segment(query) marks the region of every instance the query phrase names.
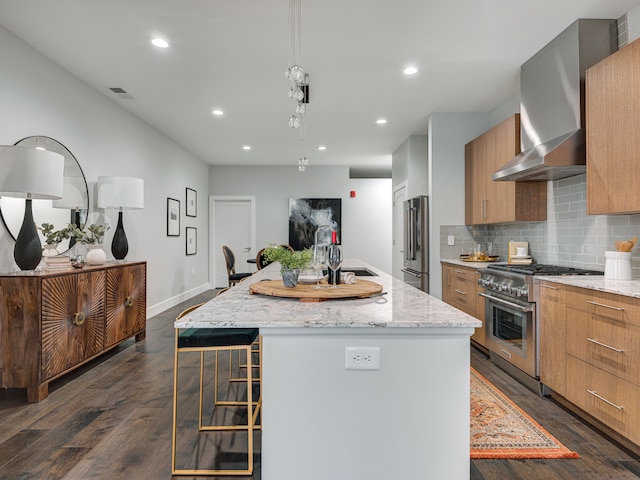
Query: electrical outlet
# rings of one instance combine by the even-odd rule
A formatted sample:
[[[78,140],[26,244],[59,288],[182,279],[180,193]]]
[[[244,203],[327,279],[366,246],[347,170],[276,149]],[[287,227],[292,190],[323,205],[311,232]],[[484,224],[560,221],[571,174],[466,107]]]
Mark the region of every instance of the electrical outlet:
[[[381,364],[380,347],[345,347],[345,369],[350,370],[380,370]]]
[[[454,235],[449,235],[448,238],[448,246],[454,246],[455,244],[455,240]]]

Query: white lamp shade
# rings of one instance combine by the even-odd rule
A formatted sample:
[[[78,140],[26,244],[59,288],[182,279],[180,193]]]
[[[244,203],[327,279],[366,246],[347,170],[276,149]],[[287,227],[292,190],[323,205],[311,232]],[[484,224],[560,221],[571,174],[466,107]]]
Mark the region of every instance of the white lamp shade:
[[[62,197],[63,191],[63,181],[64,157],[57,153],[28,147],[12,146],[0,146],[0,196],[20,198],[47,199],[58,199]]]
[[[133,177],[117,176],[100,176],[98,179],[98,208],[105,208],[140,209],[144,208],[144,183],[143,179]]]
[[[83,195],[83,191],[85,188],[85,183],[83,178],[79,177],[69,177],[65,176],[63,184],[63,194],[61,199],[52,201],[52,206],[55,208],[70,209],[82,209],[86,208],[86,204],[85,195]]]

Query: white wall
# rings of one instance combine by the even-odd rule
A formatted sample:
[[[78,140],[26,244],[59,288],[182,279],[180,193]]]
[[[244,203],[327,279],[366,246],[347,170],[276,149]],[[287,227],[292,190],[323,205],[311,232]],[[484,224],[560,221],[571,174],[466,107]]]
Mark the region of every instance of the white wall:
[[[426,135],[410,135],[392,155],[392,180],[394,189],[403,182],[407,180],[407,197],[409,198],[421,195],[429,195],[428,148],[428,140]]]
[[[294,165],[285,167],[229,166],[210,166],[210,195],[252,195],[256,197],[256,248],[261,248],[269,242],[288,243],[288,198],[342,198],[342,242],[344,256],[363,260],[390,274],[391,270],[392,234],[392,200],[391,179],[349,179],[349,167],[331,167],[311,166],[304,172],[299,172]],[[356,198],[350,198],[351,190],[356,190]]]
[[[0,57],[2,61],[0,72],[0,144],[10,145],[27,136],[40,135],[52,137],[67,147],[74,155],[83,169],[90,191],[90,221],[102,221],[102,212],[94,208],[93,190],[99,175],[122,175],[140,177],[145,180],[145,209],[125,212],[124,222],[130,248],[127,259],[147,261],[148,277],[147,300],[150,316],[208,287],[207,219],[208,215],[208,166],[154,129],[127,113],[106,97],[92,89],[40,54],[5,29],[0,27]],[[166,237],[166,197],[181,200],[181,237]],[[14,242],[4,228],[0,225],[0,272],[16,270],[13,260]],[[184,212],[186,186],[198,191],[198,218],[187,218]],[[186,257],[185,252],[185,226],[198,227],[198,255]],[[116,211],[107,211],[107,220],[114,226],[105,237],[106,252],[112,259],[109,247],[117,219]]]
[[[442,298],[442,278],[440,260],[440,225],[465,224],[465,144],[487,130],[488,113],[433,113],[429,119],[428,143],[429,147],[430,211],[430,294]]]

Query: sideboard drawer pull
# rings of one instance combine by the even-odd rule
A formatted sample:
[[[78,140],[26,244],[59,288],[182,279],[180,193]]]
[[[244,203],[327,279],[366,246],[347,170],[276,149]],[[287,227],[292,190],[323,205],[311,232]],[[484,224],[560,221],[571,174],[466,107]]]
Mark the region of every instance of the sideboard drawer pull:
[[[598,395],[596,391],[588,390],[587,388],[587,392],[592,395],[604,402],[610,405],[619,410],[623,410],[624,407],[622,406],[617,405],[614,403],[599,395]]]
[[[586,302],[593,305],[620,311],[624,311],[624,308],[612,306],[596,302],[592,301],[588,301]]]
[[[129,296],[129,297],[126,298],[125,303],[125,307],[130,307],[132,306],[134,302],[133,303],[133,298]]]
[[[600,342],[594,339],[588,338],[587,337],[587,341],[609,349],[619,353],[624,353],[624,350],[620,349],[614,347]]]
[[[74,319],[73,321],[74,325],[79,326],[83,325],[83,324],[85,321],[85,315],[83,312],[79,312],[74,314]]]

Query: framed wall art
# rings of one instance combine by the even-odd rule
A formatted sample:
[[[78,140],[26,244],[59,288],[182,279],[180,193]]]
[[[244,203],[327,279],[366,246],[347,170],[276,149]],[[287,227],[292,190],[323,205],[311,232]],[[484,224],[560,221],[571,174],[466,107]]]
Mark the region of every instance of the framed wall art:
[[[167,236],[180,236],[180,204],[179,200],[167,197]]]
[[[197,229],[194,227],[186,227],[186,255],[195,255],[197,252]]]
[[[300,198],[299,199],[289,198],[289,244],[296,250],[300,250],[311,247],[314,243],[315,232],[319,226],[327,225],[332,229],[338,232],[338,242],[340,245],[341,221],[341,198],[318,199]]]
[[[186,190],[186,216],[193,217],[197,217],[197,194],[196,190],[191,189],[187,187]]]

